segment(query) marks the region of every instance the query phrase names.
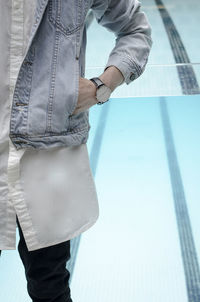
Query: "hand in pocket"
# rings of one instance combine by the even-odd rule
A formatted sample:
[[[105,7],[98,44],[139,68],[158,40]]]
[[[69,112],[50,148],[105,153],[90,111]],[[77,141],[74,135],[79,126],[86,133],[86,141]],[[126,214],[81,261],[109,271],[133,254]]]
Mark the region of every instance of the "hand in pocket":
[[[95,84],[91,81],[85,78],[81,78],[80,76],[79,81],[79,92],[77,105],[75,109],[72,114],[77,114],[84,111],[88,109],[92,106],[96,104],[98,102],[96,98],[96,88]]]

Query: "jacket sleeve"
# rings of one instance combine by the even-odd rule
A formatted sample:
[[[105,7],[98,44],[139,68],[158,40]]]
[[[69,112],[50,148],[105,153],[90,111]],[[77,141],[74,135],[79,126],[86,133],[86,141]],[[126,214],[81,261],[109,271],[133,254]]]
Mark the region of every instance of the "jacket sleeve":
[[[127,85],[141,75],[144,71],[152,44],[151,33],[151,27],[144,12],[140,11],[141,3],[137,0],[93,0],[91,8],[98,23],[114,33],[116,37],[115,45],[110,54],[105,69],[112,65],[116,66],[122,73],[125,79]]]

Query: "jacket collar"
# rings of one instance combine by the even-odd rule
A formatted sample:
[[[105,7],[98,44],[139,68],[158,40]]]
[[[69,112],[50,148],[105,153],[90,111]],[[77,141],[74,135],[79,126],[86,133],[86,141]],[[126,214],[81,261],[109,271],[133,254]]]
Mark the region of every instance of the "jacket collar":
[[[35,35],[37,31],[43,16],[44,12],[49,1],[50,0],[36,0],[36,4],[34,21],[31,32],[24,55],[24,57],[25,57],[27,53]]]

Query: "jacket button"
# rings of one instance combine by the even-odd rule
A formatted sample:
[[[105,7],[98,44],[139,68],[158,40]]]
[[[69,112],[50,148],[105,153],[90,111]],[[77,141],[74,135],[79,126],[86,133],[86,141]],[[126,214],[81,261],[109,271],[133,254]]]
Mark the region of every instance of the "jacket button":
[[[31,62],[26,60],[25,59],[24,64],[30,65],[34,64]]]
[[[132,82],[135,78],[135,74],[133,73],[131,73],[130,78],[130,79]]]
[[[25,106],[27,105],[21,102],[16,102],[16,104],[15,102],[16,106]]]

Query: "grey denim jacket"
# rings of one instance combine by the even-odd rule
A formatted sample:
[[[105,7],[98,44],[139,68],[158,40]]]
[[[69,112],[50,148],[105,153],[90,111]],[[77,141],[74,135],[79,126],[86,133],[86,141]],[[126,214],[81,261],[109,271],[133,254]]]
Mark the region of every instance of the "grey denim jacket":
[[[38,0],[35,15],[35,20],[17,78],[13,96],[10,120],[10,130],[9,135],[16,149],[26,148],[45,149],[53,147],[76,145],[87,142],[90,127],[89,118],[89,110],[76,114],[72,114],[77,104],[79,88],[79,77],[84,77],[85,71],[86,28],[85,21],[89,9],[93,10],[96,19],[98,23],[114,33],[116,37],[116,42],[115,46],[109,55],[105,69],[111,65],[116,66],[123,74],[127,85],[140,76],[145,69],[152,43],[151,34],[151,27],[145,15],[140,9],[140,2],[136,0]]]

